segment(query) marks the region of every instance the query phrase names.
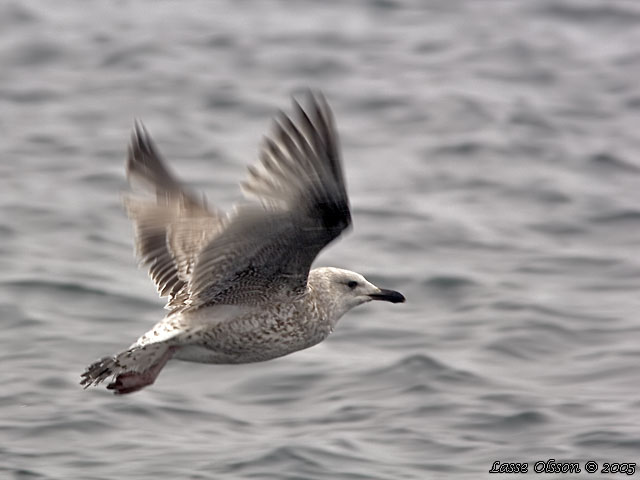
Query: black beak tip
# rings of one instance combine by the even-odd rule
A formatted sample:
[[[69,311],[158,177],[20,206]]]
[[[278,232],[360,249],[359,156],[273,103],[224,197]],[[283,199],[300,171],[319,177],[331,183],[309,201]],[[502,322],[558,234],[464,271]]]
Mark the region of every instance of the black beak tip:
[[[381,289],[380,292],[369,295],[373,300],[377,300],[386,301],[393,303],[404,303],[406,299],[400,292],[385,289]]]

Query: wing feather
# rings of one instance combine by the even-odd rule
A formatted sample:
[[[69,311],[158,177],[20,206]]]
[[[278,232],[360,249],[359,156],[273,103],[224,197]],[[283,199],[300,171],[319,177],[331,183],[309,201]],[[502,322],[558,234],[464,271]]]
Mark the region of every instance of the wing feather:
[[[275,123],[272,136],[265,138],[259,157],[260,163],[249,168],[248,178],[242,185],[244,193],[258,197],[262,205],[239,207],[230,218],[227,228],[209,242],[198,255],[188,287],[191,297],[189,301],[191,309],[213,304],[257,304],[274,295],[289,295],[304,292],[310,267],[320,250],[337,237],[352,223],[339,151],[338,141],[332,115],[326,102],[321,94],[309,94],[307,110],[294,101],[295,119],[282,114]]]
[[[135,226],[137,252],[141,263],[147,266],[160,295],[169,297],[167,309],[197,308],[213,304],[257,304],[274,295],[291,295],[305,291],[309,269],[319,251],[351,225],[351,217],[339,150],[339,143],[331,111],[323,95],[309,93],[306,109],[294,100],[292,117],[280,112],[274,123],[272,134],[264,139],[257,164],[248,168],[248,179],[242,185],[245,194],[256,196],[261,203],[238,206],[229,217],[213,209],[186,189],[166,167],[151,137],[140,122],[136,122],[127,158],[127,174],[131,185],[141,183],[152,196],[129,195],[125,196],[125,207]]]
[[[225,217],[218,212],[210,209],[201,201],[185,189],[166,167],[151,137],[140,122],[136,122],[128,151],[127,166],[127,174],[130,184],[140,183],[148,191],[156,194],[143,196],[128,194],[124,197],[125,208],[134,225],[137,254],[141,264],[148,267],[149,274],[161,297],[168,296],[167,308],[172,309],[182,306],[195,259],[202,248],[217,234],[224,228]]]

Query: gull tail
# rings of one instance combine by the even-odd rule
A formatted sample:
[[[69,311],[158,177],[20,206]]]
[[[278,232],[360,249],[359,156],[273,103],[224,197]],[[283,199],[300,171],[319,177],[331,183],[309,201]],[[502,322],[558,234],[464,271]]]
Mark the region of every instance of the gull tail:
[[[81,375],[82,379],[80,383],[85,389],[91,386],[96,386],[109,377],[113,377],[113,381],[107,385],[107,389],[114,390],[114,394],[125,394],[134,392],[154,383],[161,370],[171,358],[176,348],[164,342],[159,342],[138,346],[134,346],[111,357],[105,357],[88,366],[85,372]]]

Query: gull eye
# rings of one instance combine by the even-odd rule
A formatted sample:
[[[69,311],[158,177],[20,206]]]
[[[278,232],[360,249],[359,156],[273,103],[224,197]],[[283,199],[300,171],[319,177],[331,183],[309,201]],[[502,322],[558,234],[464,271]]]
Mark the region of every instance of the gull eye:
[[[358,286],[358,282],[353,280],[348,282],[347,281],[347,286],[351,289],[353,290],[354,289]]]

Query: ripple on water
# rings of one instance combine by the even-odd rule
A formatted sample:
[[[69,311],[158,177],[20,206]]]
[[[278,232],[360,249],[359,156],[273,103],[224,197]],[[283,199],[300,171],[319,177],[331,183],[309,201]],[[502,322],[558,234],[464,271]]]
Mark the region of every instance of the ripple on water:
[[[533,10],[556,19],[586,24],[593,26],[609,26],[613,28],[636,26],[640,18],[640,12],[634,8],[628,8],[635,3],[625,4],[621,2],[606,2],[602,3],[594,2],[576,2],[557,1],[542,3],[540,7],[536,6]]]
[[[629,173],[636,174],[640,173],[640,166],[633,164],[626,160],[608,152],[601,152],[591,155],[589,158],[590,163],[597,168],[599,172],[606,173],[616,172],[624,174]]]
[[[454,290],[460,288],[469,287],[478,285],[472,278],[463,276],[445,275],[430,276],[421,283],[425,286],[445,290]]]
[[[389,366],[370,370],[363,374],[368,377],[375,377],[380,380],[386,379],[406,386],[410,385],[415,386],[430,382],[451,384],[476,385],[483,383],[482,379],[473,373],[464,370],[451,367],[425,354],[412,354],[401,358]]]
[[[269,373],[258,376],[252,376],[249,380],[243,381],[234,387],[237,397],[242,398],[248,394],[253,400],[258,399],[261,403],[272,405],[291,403],[296,402],[300,400],[299,391],[311,391],[327,377],[326,372],[308,372],[304,373],[282,372],[277,373]]]
[[[13,280],[0,283],[4,288],[19,291],[21,295],[31,292],[40,296],[47,296],[53,299],[57,299],[58,302],[65,298],[74,298],[75,303],[83,298],[92,297],[102,297],[119,308],[124,307],[130,308],[135,307],[139,308],[152,306],[157,307],[156,303],[149,299],[119,292],[112,292],[96,286],[90,286],[87,282],[77,281],[62,281],[26,279],[22,280]]]
[[[527,430],[545,425],[549,421],[548,416],[536,410],[530,410],[521,412],[509,414],[499,414],[475,413],[462,424],[467,428],[471,428],[483,431],[506,431],[520,433]]]
[[[640,449],[640,435],[637,434],[637,430],[632,433],[608,430],[596,430],[588,432],[581,433],[574,436],[573,440],[576,445],[583,447],[587,447],[591,449],[596,449],[601,452],[604,451],[614,452],[618,455],[622,455],[624,452],[635,455]]]
[[[367,460],[360,457],[354,452],[349,453],[345,450],[331,447],[322,448],[317,446],[311,447],[300,445],[278,445],[255,456],[229,463],[225,467],[225,472],[232,474],[243,474],[245,478],[250,478],[254,475],[264,478],[283,479],[306,478],[311,479],[328,477],[350,479],[381,479],[389,477],[381,473],[379,477],[375,472],[364,474],[358,473],[366,464]],[[264,472],[278,472],[270,476]],[[289,477],[286,472],[297,472]]]
[[[27,28],[31,24],[37,23],[38,17],[36,13],[25,4],[21,2],[3,2],[0,6],[0,24],[3,28],[20,27]]]
[[[628,209],[624,210],[620,210],[592,216],[588,220],[595,224],[614,225],[612,224],[622,225],[637,226],[640,222],[640,210],[634,209]]]
[[[6,478],[11,478],[14,480],[46,480],[55,478],[40,473],[35,470],[31,469],[19,468],[15,469],[7,469],[0,467],[0,472],[5,471],[12,475]]]

